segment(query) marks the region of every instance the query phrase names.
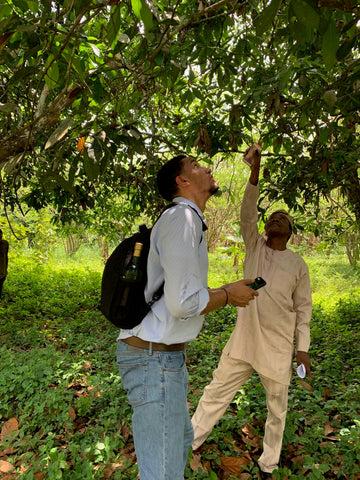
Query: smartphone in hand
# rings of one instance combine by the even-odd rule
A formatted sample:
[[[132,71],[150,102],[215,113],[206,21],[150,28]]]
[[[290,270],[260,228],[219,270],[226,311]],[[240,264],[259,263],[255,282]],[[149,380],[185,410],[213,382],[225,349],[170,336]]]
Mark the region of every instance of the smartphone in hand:
[[[246,285],[255,290],[257,290],[262,287],[266,285],[266,281],[261,277],[257,277],[253,283]]]

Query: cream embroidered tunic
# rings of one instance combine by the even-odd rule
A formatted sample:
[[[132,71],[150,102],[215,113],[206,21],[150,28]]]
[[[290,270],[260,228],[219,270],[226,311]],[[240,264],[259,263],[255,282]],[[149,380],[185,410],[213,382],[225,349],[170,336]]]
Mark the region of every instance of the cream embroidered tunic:
[[[227,344],[224,349],[224,353],[230,356],[250,363],[257,372],[269,378],[286,385],[290,383],[292,368],[292,361],[295,337],[297,350],[307,352],[310,344],[310,324],[312,305],[309,272],[305,261],[297,254],[288,249],[281,251],[272,249],[266,245],[266,239],[258,233],[257,222],[257,209],[258,187],[248,183],[245,192],[241,209],[241,229],[246,248],[246,254],[244,266],[244,278],[254,278],[261,276],[266,280],[267,285],[258,290],[259,294],[246,308],[238,308],[238,314],[236,326]]]

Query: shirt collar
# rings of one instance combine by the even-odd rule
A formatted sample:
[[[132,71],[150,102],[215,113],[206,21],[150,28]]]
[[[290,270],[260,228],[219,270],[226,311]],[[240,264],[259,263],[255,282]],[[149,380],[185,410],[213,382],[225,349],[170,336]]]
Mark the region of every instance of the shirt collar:
[[[206,224],[206,220],[203,214],[203,213],[200,209],[195,203],[188,199],[184,197],[176,197],[172,199],[174,203],[186,204],[194,210],[195,210],[198,215],[202,221],[203,231],[206,231],[208,228]]]
[[[200,217],[205,221],[205,218],[202,211],[200,209],[195,203],[188,199],[184,197],[178,196],[180,197],[174,197],[172,201],[176,203],[184,203],[190,206],[197,211]]]

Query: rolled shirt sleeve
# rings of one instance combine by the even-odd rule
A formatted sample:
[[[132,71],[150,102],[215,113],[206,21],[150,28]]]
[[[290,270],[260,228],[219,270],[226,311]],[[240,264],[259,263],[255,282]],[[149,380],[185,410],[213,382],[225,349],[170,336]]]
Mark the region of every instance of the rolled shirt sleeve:
[[[194,212],[185,206],[180,205],[173,211],[165,212],[164,217],[160,220],[159,227],[154,233],[154,241],[160,264],[164,273],[165,284],[164,289],[165,305],[172,316],[184,320],[199,314],[206,306],[209,300],[209,295],[207,289],[207,267],[204,263],[204,255],[200,255],[206,244],[198,218],[194,218]],[[206,274],[204,275],[204,266],[206,266]]]

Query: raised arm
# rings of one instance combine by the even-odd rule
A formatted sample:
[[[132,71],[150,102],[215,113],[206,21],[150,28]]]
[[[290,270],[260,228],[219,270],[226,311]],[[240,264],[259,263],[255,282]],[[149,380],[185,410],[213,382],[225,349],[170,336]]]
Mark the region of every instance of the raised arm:
[[[256,186],[258,183],[260,167],[261,157],[262,145],[261,147],[261,140],[259,143],[255,143],[250,147],[247,148],[244,155],[244,159],[250,159],[250,167],[251,171],[249,181],[252,185]]]
[[[258,190],[258,183],[261,158],[261,144],[254,143],[252,146],[247,149],[244,155],[244,159],[250,166],[251,172],[250,170],[249,182],[246,187],[242,201],[240,216],[241,233],[247,249],[251,249],[255,244],[258,233],[258,214],[257,210]]]

